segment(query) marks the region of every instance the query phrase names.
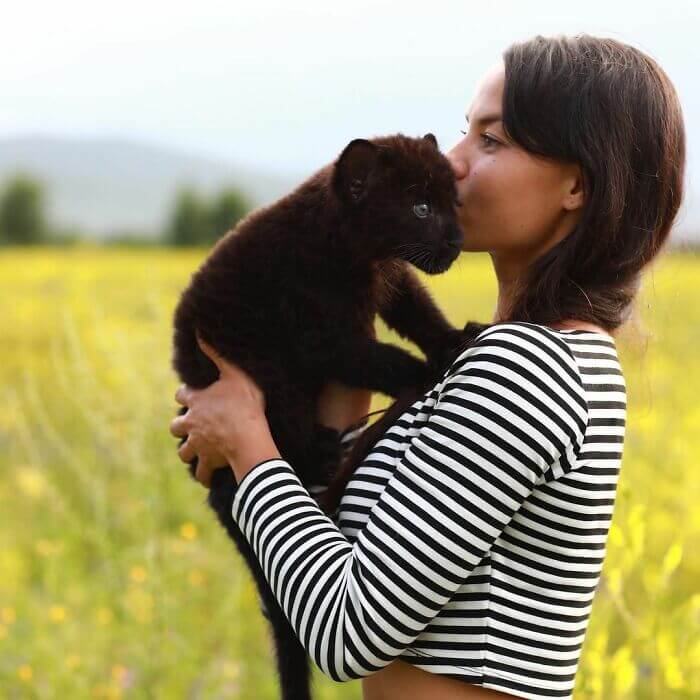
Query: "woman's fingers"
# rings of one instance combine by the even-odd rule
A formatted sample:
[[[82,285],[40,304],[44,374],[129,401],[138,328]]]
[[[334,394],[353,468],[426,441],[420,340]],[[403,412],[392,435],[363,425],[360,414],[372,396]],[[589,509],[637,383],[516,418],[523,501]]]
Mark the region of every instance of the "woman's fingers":
[[[175,437],[186,437],[189,431],[186,422],[187,413],[173,419],[170,424],[170,433]]]
[[[180,458],[183,462],[188,463],[192,461],[197,455],[193,445],[191,445],[189,440],[186,440],[178,449],[178,454]]]
[[[186,439],[178,449],[178,455],[182,461],[189,464],[197,457],[197,466],[195,472],[195,477],[205,488],[210,488],[212,474],[214,467],[209,465],[206,458],[198,455],[190,439]],[[175,437],[187,437],[191,426],[189,425],[187,420],[189,411],[181,415],[176,416],[170,423],[170,433]],[[191,396],[190,391],[186,384],[182,384],[175,393],[175,400],[182,405],[188,406],[188,402]]]
[[[229,370],[229,366],[225,359],[219,355],[217,351],[199,336],[199,334],[196,334],[196,338],[199,346],[203,353],[209,357],[214,363],[221,374],[225,374]]]
[[[188,438],[178,449],[178,454],[182,462],[189,464],[197,457],[197,466],[195,472],[195,477],[205,488],[210,488],[211,484],[212,473],[217,465],[210,465],[205,457],[198,455],[194,446]],[[178,426],[173,431],[172,424],[184,417],[182,416],[175,419],[171,424],[171,431],[175,436],[180,436]]]
[[[176,402],[187,407],[190,396],[190,392],[186,384],[182,384],[177,390],[174,397]]]

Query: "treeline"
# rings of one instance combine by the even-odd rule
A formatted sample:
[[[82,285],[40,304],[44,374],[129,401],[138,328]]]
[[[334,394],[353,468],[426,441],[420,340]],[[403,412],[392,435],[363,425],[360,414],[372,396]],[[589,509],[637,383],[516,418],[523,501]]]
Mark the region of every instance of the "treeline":
[[[164,228],[155,235],[115,231],[105,239],[97,240],[73,228],[60,228],[49,223],[45,210],[44,186],[28,174],[17,174],[6,182],[5,186],[0,191],[0,245],[33,245],[37,244],[68,245],[88,241],[108,245],[151,246],[210,246],[254,208],[252,204],[241,192],[234,188],[224,188],[210,198],[205,198],[191,187],[182,187],[176,194]],[[670,241],[668,246],[678,252],[700,254],[700,237],[681,241]]]
[[[133,232],[117,233],[99,242],[106,245],[177,246],[204,246],[212,244],[231,228],[252,209],[252,205],[242,193],[232,188],[224,188],[210,198],[205,198],[191,187],[183,187],[176,193],[165,227],[155,236],[141,235]],[[44,187],[39,181],[26,174],[18,174],[7,181],[0,193],[0,245],[38,245],[42,244],[69,245],[92,239],[75,229],[60,228],[49,221],[46,212]]]

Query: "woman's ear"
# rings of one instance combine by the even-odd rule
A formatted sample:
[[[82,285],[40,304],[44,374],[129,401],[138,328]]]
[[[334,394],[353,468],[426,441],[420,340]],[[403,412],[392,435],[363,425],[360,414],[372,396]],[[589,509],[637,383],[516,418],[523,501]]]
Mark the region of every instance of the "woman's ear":
[[[577,163],[570,166],[569,172],[566,178],[566,189],[564,199],[562,206],[567,210],[574,210],[580,208],[584,205],[586,193],[585,179],[581,168]]]
[[[378,158],[378,150],[376,145],[365,139],[354,139],[344,149],[336,161],[332,179],[332,187],[343,202],[350,204],[356,204],[366,198],[371,176],[376,167]]]

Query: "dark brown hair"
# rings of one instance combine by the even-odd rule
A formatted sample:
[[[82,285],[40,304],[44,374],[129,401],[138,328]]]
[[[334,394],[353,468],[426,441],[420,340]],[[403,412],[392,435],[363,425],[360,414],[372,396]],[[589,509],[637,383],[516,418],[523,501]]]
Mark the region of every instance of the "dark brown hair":
[[[644,269],[663,248],[682,200],[685,163],[685,131],[679,98],[667,75],[654,60],[636,48],[613,39],[581,35],[574,36],[538,37],[510,45],[504,53],[505,79],[502,112],[503,126],[510,139],[528,152],[557,161],[580,164],[584,181],[584,206],[578,222],[571,232],[532,263],[517,281],[510,307],[499,321],[521,321],[549,325],[568,319],[588,321],[612,333],[629,319]],[[390,426],[399,419],[421,393],[414,390],[393,403],[382,416],[360,434],[320,501],[327,513],[335,510],[354,471]],[[462,350],[478,336],[479,323],[466,324]]]
[[[585,320],[612,332],[628,320],[643,269],[660,252],[669,235],[683,197],[686,139],[679,97],[667,75],[653,59],[636,48],[613,39],[583,35],[546,38],[540,36],[512,45],[504,52],[505,82],[502,110],[505,133],[528,152],[559,161],[580,164],[584,180],[584,203],[581,217],[571,232],[534,262],[519,279],[506,320],[526,321],[548,325],[566,319]]]

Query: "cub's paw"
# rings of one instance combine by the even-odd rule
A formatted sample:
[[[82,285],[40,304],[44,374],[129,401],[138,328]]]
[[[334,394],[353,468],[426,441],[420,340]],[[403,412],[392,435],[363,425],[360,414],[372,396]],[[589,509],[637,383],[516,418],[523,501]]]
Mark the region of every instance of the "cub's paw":
[[[428,357],[428,372],[431,379],[435,379],[439,378],[468,343],[462,330],[454,328],[448,331],[441,339],[439,344],[433,349]]]
[[[463,331],[463,336],[467,341],[471,342],[483,331],[495,324],[488,323],[481,323],[473,321],[470,321],[465,324]]]

